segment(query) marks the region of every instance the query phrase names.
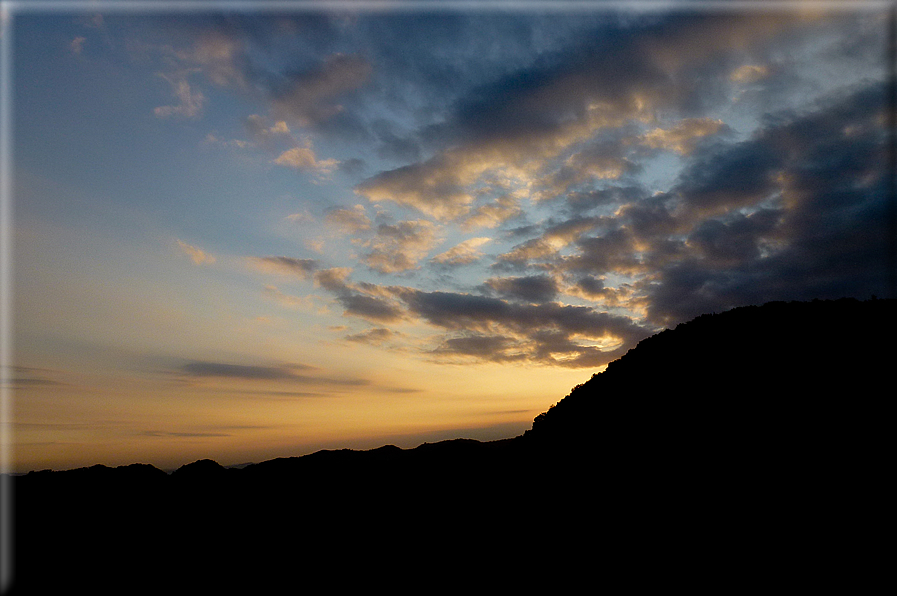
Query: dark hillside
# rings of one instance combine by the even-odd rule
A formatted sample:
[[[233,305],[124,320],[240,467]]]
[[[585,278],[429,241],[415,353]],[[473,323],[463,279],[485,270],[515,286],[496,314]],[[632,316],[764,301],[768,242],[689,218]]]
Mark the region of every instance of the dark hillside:
[[[603,485],[617,486],[610,500],[628,511],[640,511],[638,528],[649,528],[651,538],[671,561],[694,556],[741,580],[749,583],[774,569],[788,584],[843,589],[869,588],[883,569],[883,553],[875,542],[883,536],[893,491],[888,480],[893,464],[894,339],[897,332],[897,300],[845,300],[801,303],[774,303],[705,315],[646,339],[538,417],[524,437],[533,450],[549,460],[592,471]]]
[[[367,451],[337,450],[272,460],[235,469],[204,459],[167,474],[147,465],[36,472],[14,478],[17,593],[66,593],[83,585],[92,593],[246,593],[383,587],[429,592],[450,585],[469,591],[472,581],[487,591],[543,587],[559,593],[582,587],[648,586],[717,592],[774,586],[867,592],[878,578],[886,553],[876,541],[889,536],[891,413],[896,301],[777,303],[703,316],[647,339],[543,413],[522,437],[491,442],[455,439],[404,450],[391,445]]]
[[[837,422],[842,433],[846,422],[867,425],[876,421],[869,418],[889,396],[890,378],[888,372],[894,361],[893,339],[897,330],[897,300],[781,302],[740,308],[718,314],[707,314],[646,339],[587,382],[574,388],[566,398],[536,418],[527,436],[553,444],[571,442],[589,445],[602,435],[646,434],[669,438],[690,433],[700,435],[717,434],[716,439],[731,444],[738,436],[777,428],[795,436],[814,431],[822,432],[821,424]]]

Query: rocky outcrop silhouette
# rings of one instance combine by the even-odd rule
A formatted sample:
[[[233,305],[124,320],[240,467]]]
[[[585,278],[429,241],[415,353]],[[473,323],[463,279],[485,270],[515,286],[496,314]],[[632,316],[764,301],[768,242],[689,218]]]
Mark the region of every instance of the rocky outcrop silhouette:
[[[207,459],[190,463],[169,474],[145,464],[34,472],[11,479],[14,486],[16,593],[62,593],[83,586],[92,593],[271,593],[285,589],[411,588],[422,592],[475,580],[482,588],[541,587],[563,592],[582,585],[685,587],[692,590],[766,589],[769,585],[865,591],[880,578],[886,552],[878,546],[889,504],[891,372],[897,300],[840,300],[768,304],[705,315],[646,339],[537,417],[524,435],[500,441],[451,440],[405,449],[390,445],[370,450],[327,450],[300,457],[279,458],[235,469]]]

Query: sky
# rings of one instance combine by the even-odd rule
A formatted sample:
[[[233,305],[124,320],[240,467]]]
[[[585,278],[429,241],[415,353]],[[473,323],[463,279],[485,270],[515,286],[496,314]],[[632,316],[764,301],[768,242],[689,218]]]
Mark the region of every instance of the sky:
[[[2,7],[6,124],[5,281],[9,296],[8,355],[3,367],[8,469],[16,471],[146,463],[168,470],[206,457],[227,466],[336,448],[410,447],[447,438],[499,439],[520,435],[544,411],[643,339],[701,314],[772,301],[890,296],[891,218],[889,4],[795,2],[769,9],[744,3],[529,3],[231,4],[228,11],[181,3],[26,2]],[[761,353],[744,370],[764,365]]]

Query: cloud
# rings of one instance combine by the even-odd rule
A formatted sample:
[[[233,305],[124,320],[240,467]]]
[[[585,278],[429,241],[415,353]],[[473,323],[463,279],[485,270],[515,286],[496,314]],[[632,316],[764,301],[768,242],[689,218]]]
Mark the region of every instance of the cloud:
[[[231,434],[218,432],[202,432],[198,431],[190,432],[179,432],[152,430],[146,430],[138,434],[142,436],[154,437],[177,438],[203,438],[226,437],[232,436]]]
[[[716,151],[702,153],[693,160],[679,176],[679,181],[672,191],[684,199],[689,208],[699,215],[714,215],[732,209],[757,203],[771,197],[777,187],[776,179],[778,175],[777,167],[782,163],[774,150],[757,150],[764,141],[755,139],[737,144],[718,147]]]
[[[192,36],[193,42],[190,48],[169,51],[181,61],[200,71],[214,84],[220,86],[233,86],[239,88],[246,88],[250,81],[245,74],[250,70],[246,55],[246,45],[242,38],[233,31],[214,28],[205,28]]]
[[[519,204],[519,198],[507,194],[498,197],[491,202],[480,206],[476,208],[460,222],[462,229],[467,230],[482,228],[494,228],[511,219],[522,215],[523,211]]]
[[[740,66],[732,71],[729,76],[730,81],[738,83],[753,83],[769,75],[769,68],[764,65],[746,64]]]
[[[394,333],[388,329],[384,328],[374,328],[363,332],[346,336],[347,341],[359,343],[366,343],[375,345],[379,345],[393,337]]]
[[[634,236],[630,230],[621,227],[607,232],[603,235],[583,237],[576,242],[577,253],[564,260],[564,268],[569,271],[587,272],[593,274],[617,273],[621,274],[642,272],[644,268],[637,255],[639,246]]]
[[[244,127],[254,142],[272,150],[276,144],[285,140],[293,140],[292,134],[286,122],[282,120],[277,121],[271,124],[263,117],[257,114],[253,114],[244,119]]]
[[[173,94],[178,101],[175,105],[160,106],[154,109],[154,114],[160,118],[167,118],[175,116],[187,118],[197,118],[202,112],[207,99],[202,92],[192,88],[187,78],[188,72],[181,72],[171,75],[159,73],[159,76],[166,80],[171,86]]]
[[[683,170],[674,190],[681,203],[680,222],[692,224],[682,255],[660,267],[647,295],[649,316],[656,322],[681,321],[704,312],[718,312],[734,306],[777,300],[796,300],[850,297],[862,298],[887,294],[889,236],[885,224],[890,182],[884,166],[886,147],[879,123],[887,100],[884,84],[874,83],[834,94],[798,113],[780,113],[744,142],[708,149]]]
[[[186,243],[180,240],[176,240],[177,244],[184,254],[188,255],[192,259],[195,264],[200,265],[206,263],[210,264],[216,261],[215,257],[199,248]]]
[[[308,127],[326,121],[342,111],[342,106],[336,103],[341,96],[362,86],[371,75],[371,66],[363,57],[355,55],[335,54],[326,58],[318,67],[295,73],[287,73],[272,94],[272,105],[274,111],[285,119],[295,121],[299,126]]]
[[[224,147],[235,147],[239,149],[246,149],[252,147],[253,143],[244,140],[238,139],[224,140],[212,133],[208,133],[202,142],[208,145],[216,145]]]
[[[316,308],[312,296],[300,297],[287,294],[279,290],[276,286],[270,285],[266,285],[263,289],[263,294],[282,305],[288,308],[299,308],[305,310],[311,310]]]
[[[331,386],[337,388],[347,386],[361,386],[371,384],[367,379],[312,376],[305,373],[315,368],[305,365],[298,364],[290,365],[257,365],[239,364],[205,361],[191,361],[184,364],[178,369],[179,373],[193,379],[221,379],[250,381],[280,381],[294,384]]]
[[[513,359],[570,367],[600,366],[618,357],[651,332],[627,317],[598,312],[591,307],[563,305],[556,303],[530,304],[508,302],[500,299],[477,295],[446,292],[428,292],[406,289],[399,292],[410,313],[436,326],[447,330],[461,333],[464,338],[477,337],[481,339],[452,341],[448,338],[436,352],[464,353],[482,360],[505,361],[513,354]],[[493,357],[485,353],[484,346],[502,348]],[[604,349],[605,344],[613,348]]]
[[[722,98],[729,82],[696,76],[699,70],[717,68],[727,55],[718,51],[745,52],[802,24],[802,17],[781,13],[773,15],[741,15],[725,12],[710,17],[679,13],[621,27],[611,19],[589,23],[594,29],[562,48],[558,47],[472,88],[463,88],[442,119],[419,130],[417,136],[430,142],[436,149],[423,160],[381,172],[358,184],[355,191],[372,202],[390,202],[415,209],[439,222],[468,217],[471,225],[490,222],[488,208],[472,213],[477,197],[474,187],[496,173],[513,180],[523,190],[542,185],[545,199],[594,180],[614,180],[640,171],[641,165],[628,156],[620,139],[595,143],[595,137],[632,125],[657,123],[658,114],[685,114],[714,99]],[[698,119],[670,130],[661,128],[645,141],[686,153],[699,137],[710,134],[697,128]]]
[[[494,362],[505,362],[525,360],[527,355],[518,349],[518,343],[511,337],[496,335],[466,335],[466,336],[447,338],[436,348],[431,352],[442,361],[453,356],[471,357],[475,359]]]
[[[372,269],[381,273],[398,273],[417,268],[419,262],[437,242],[437,230],[434,224],[426,220],[399,221],[396,225],[380,224],[376,229],[376,236],[363,244],[371,251],[361,257],[362,262]]]
[[[575,216],[567,220],[547,226],[540,236],[515,245],[511,250],[498,256],[496,266],[509,265],[517,267],[523,267],[536,260],[552,260],[558,258],[561,250],[569,245],[586,232],[606,223],[603,217],[589,217]]]
[[[403,318],[404,312],[400,307],[385,299],[356,292],[342,292],[337,295],[337,299],[344,308],[344,314],[361,318],[366,320],[385,323],[396,322]]]
[[[58,371],[44,368],[9,365],[4,365],[0,374],[0,380],[6,386],[17,388],[34,388],[63,386],[68,384],[48,377],[56,375]]]
[[[306,139],[304,145],[293,147],[282,152],[274,161],[275,164],[303,171],[311,171],[321,175],[327,175],[337,168],[339,161],[334,159],[318,160],[317,156],[312,148],[310,140]]]
[[[332,292],[340,292],[349,289],[347,281],[348,277],[351,273],[353,269],[346,267],[337,267],[319,270],[314,273],[314,280],[316,284],[325,289]]]
[[[392,202],[402,206],[411,207],[438,220],[452,219],[467,213],[475,197],[466,187],[474,182],[486,168],[482,163],[466,160],[461,156],[448,152],[424,162],[414,164],[383,172],[357,185],[355,191],[373,203],[382,202]]]
[[[317,271],[314,276],[315,283],[319,286],[335,295],[336,299],[344,308],[344,314],[361,318],[370,321],[382,323],[398,322],[404,318],[404,309],[391,296],[391,292],[371,284],[353,284],[347,280],[352,270],[348,268],[331,268]]]
[[[325,217],[325,223],[336,227],[345,234],[353,234],[370,229],[371,225],[371,220],[366,216],[364,205],[355,205],[352,209],[338,208],[328,211]]]
[[[564,287],[564,293],[573,296],[599,303],[602,309],[622,309],[632,313],[639,317],[644,317],[646,302],[643,295],[633,284],[623,283],[616,287],[606,285],[606,280],[589,275],[585,275],[575,280],[573,284]]]
[[[696,248],[704,259],[721,265],[740,263],[760,258],[762,241],[776,237],[776,229],[783,214],[781,210],[763,209],[749,215],[745,215],[737,212],[724,219],[708,219],[697,225],[688,237],[688,244]]]
[[[558,247],[554,246],[549,242],[542,238],[535,238],[516,245],[509,251],[498,256],[498,261],[493,266],[494,268],[504,265],[510,265],[518,267],[524,267],[531,261],[539,259],[546,259],[555,256],[558,251]]]
[[[482,257],[482,253],[478,248],[491,241],[491,239],[486,237],[477,237],[465,240],[448,250],[433,257],[431,261],[436,264],[448,266],[458,266],[470,264],[478,260]]]
[[[315,218],[311,215],[307,209],[306,209],[301,212],[294,213],[286,216],[284,220],[299,224],[304,223],[315,223]]]
[[[269,366],[236,364],[204,361],[191,361],[179,367],[182,373],[192,377],[217,377],[250,380],[307,380],[311,378],[298,373],[297,370],[307,370],[311,367],[303,365],[291,366]]]
[[[679,121],[672,127],[667,129],[655,128],[640,136],[638,141],[649,147],[669,150],[684,155],[690,154],[694,149],[695,145],[706,137],[729,132],[729,128],[720,120],[707,118],[690,118]]]
[[[535,276],[499,278],[490,278],[485,283],[486,287],[507,298],[536,303],[546,302],[552,299],[558,294],[559,290],[557,282],[547,275],[537,275]]]
[[[363,318],[376,327],[345,339],[394,347],[402,338],[385,328],[390,322],[427,323],[439,330],[425,354],[433,358],[531,362],[567,366],[600,366],[647,332],[693,314],[753,301],[878,288],[876,252],[886,244],[876,218],[882,218],[882,88],[845,89],[823,102],[792,102],[793,109],[763,113],[776,99],[817,90],[791,63],[815,59],[788,52],[811,33],[806,15],[679,11],[631,20],[610,16],[564,25],[577,34],[563,39],[545,35],[545,21],[515,20],[525,40],[472,64],[441,44],[462,40],[462,32],[496,26],[459,18],[441,28],[422,20],[431,36],[408,32],[424,44],[414,55],[369,41],[403,39],[393,20],[360,18],[342,29],[334,25],[314,41],[291,42],[294,71],[258,58],[276,52],[247,52],[249,36],[198,58],[190,64],[231,64],[263,97],[268,111],[245,120],[252,142],[267,146],[278,166],[329,174],[342,163],[318,158],[309,137],[292,137],[299,126],[317,134],[344,132],[344,139],[364,139],[366,167],[394,159],[355,186],[360,205],[324,210],[323,223],[350,238],[371,277],[417,271],[424,265],[445,276],[450,268],[484,261],[485,236],[439,247],[449,225],[457,232],[507,227],[486,278],[464,283],[476,293],[437,292],[353,281],[351,268],[300,268],[293,273],[316,282],[348,316]],[[265,24],[255,43],[288,43]],[[567,306],[554,301],[575,296],[591,306]],[[478,38],[457,52],[469,52],[487,42]],[[824,38],[819,44],[835,47],[845,39]],[[289,264],[268,262],[265,266],[291,272]],[[220,82],[238,85],[222,68]],[[628,315],[649,317],[643,327]],[[348,44],[348,30],[363,43]],[[288,300],[271,286],[269,296]]]
[[[87,40],[84,36],[76,36],[70,44],[70,50],[72,53],[80,55],[82,51],[84,44]]]
[[[578,187],[604,180],[616,180],[634,175],[642,170],[642,166],[634,161],[626,154],[629,150],[621,139],[612,137],[599,140],[577,148],[565,159],[559,168],[546,172],[540,182],[541,189],[534,197],[540,200],[550,199],[568,192]]]
[[[303,279],[310,279],[318,267],[317,261],[310,259],[303,259],[281,256],[268,256],[266,257],[250,257],[248,260],[252,267],[262,272],[293,276]]]

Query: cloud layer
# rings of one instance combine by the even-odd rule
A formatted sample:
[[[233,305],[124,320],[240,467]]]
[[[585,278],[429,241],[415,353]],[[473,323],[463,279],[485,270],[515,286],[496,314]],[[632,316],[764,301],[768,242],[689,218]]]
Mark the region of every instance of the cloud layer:
[[[883,257],[893,242],[883,225],[888,199],[885,65],[868,62],[886,43],[879,16],[808,9],[763,13],[730,11],[633,14],[607,12],[571,17],[453,15],[438,24],[425,16],[275,19],[207,28],[190,49],[175,54],[192,76],[253,96],[268,112],[245,120],[253,144],[272,152],[272,163],[315,175],[355,174],[337,181],[347,196],[313,216],[306,210],[301,222],[319,223],[332,243],[353,248],[348,258],[250,257],[255,269],[294,276],[325,292],[346,317],[373,325],[348,334],[347,341],[391,347],[408,339],[396,326],[426,326],[437,333],[412,346],[427,358],[593,367],[607,363],[647,334],[702,313],[765,301],[887,294],[887,277]],[[171,113],[199,113],[202,103],[183,78],[167,76],[180,100]],[[276,56],[288,46],[296,51],[293,63],[259,62],[259,55]],[[395,52],[394,42],[407,34],[419,45],[413,54]],[[491,56],[479,45],[491,36],[508,42]],[[343,147],[340,157],[319,155],[317,147]],[[303,32],[301,49],[282,34]]]

